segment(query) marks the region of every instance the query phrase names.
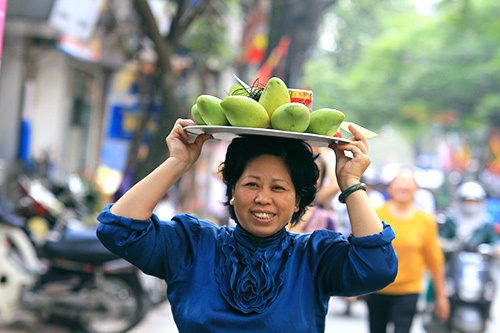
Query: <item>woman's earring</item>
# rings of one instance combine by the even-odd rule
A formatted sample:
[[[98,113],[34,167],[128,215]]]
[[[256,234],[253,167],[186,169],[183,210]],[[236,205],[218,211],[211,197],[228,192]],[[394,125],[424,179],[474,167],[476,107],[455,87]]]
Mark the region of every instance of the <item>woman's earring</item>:
[[[231,198],[229,202],[230,205],[234,205],[234,198]]]

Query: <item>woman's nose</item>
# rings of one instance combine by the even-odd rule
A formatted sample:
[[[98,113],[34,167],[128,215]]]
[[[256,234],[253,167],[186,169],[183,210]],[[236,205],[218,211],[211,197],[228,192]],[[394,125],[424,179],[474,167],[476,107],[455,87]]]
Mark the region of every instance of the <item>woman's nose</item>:
[[[259,191],[255,199],[255,202],[261,204],[269,204],[271,201],[271,192],[267,190],[262,190],[260,191]]]

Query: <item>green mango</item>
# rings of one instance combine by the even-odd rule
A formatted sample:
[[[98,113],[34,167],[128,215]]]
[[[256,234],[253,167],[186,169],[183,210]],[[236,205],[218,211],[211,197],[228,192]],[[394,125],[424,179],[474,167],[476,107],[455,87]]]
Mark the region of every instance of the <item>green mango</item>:
[[[260,128],[268,128],[270,121],[267,112],[262,105],[250,97],[244,96],[238,96],[228,96],[224,98],[220,104],[225,113],[227,119],[232,126]]]
[[[197,104],[194,104],[191,109],[191,114],[194,121],[197,125],[206,125],[205,121],[203,119],[200,114]]]
[[[345,118],[345,114],[340,111],[334,109],[326,108],[322,108],[312,112],[309,126],[306,130],[306,132],[316,134],[322,135],[331,136],[335,135],[339,129],[339,127]]]
[[[243,85],[241,83],[237,83],[232,86],[231,87],[228,93],[228,96],[238,95],[239,96],[245,96],[250,97],[250,95]]]
[[[209,95],[201,95],[196,99],[196,104],[200,114],[204,122],[208,125],[212,125],[225,126],[230,125],[221,106],[221,99],[217,97]]]
[[[275,110],[280,106],[287,103],[291,103],[290,95],[287,87],[285,83],[281,79],[276,77],[272,77],[267,83],[259,99],[259,103],[265,108],[271,118]]]
[[[287,103],[280,106],[275,110],[271,118],[272,128],[280,130],[298,132],[303,132],[307,129],[309,125],[311,112],[305,104],[292,102],[291,103]]]

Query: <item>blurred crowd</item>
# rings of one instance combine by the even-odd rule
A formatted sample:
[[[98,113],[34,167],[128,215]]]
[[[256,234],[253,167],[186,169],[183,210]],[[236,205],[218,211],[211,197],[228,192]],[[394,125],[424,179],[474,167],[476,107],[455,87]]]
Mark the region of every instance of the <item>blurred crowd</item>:
[[[461,185],[469,181],[477,182],[482,188],[484,192],[478,210],[484,209],[496,225],[496,230],[500,232],[500,176],[487,172],[462,173],[455,171],[445,173],[439,170],[420,168],[415,165],[388,164],[380,168],[370,166],[364,175],[362,180],[367,186],[367,191],[374,206],[379,207],[389,198],[388,185],[403,167],[412,169],[418,188],[415,197],[415,204],[423,210],[436,216],[436,220],[440,223],[442,214],[447,214],[459,205],[461,200],[459,189]],[[223,160],[228,142],[224,141],[214,141],[206,143],[206,149],[193,169],[176,184],[175,188],[168,192],[163,201],[157,208],[157,212],[160,218],[170,219],[173,212],[190,212],[210,221],[218,221],[219,225],[231,224],[225,207],[221,203],[224,199],[224,186],[218,172],[219,163]],[[315,148],[320,155],[317,161],[321,171],[320,183],[315,207],[304,217],[304,221],[319,207],[328,213],[332,220],[328,228],[344,233],[348,237],[350,231],[344,204],[338,201],[339,191],[335,177],[334,152],[327,148]],[[301,231],[311,231],[311,226]]]

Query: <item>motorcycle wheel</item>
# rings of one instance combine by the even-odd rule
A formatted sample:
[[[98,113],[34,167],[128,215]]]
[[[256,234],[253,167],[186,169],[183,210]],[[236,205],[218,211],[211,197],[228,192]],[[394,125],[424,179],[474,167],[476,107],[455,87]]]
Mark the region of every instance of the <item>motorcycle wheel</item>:
[[[96,310],[82,313],[79,322],[80,325],[85,332],[94,333],[119,333],[127,331],[139,323],[145,315],[145,311],[142,293],[138,284],[127,279],[116,276],[104,276],[103,280],[99,284],[98,288],[94,279],[88,280],[84,283],[80,292],[86,297],[88,297]]]

